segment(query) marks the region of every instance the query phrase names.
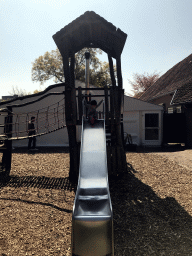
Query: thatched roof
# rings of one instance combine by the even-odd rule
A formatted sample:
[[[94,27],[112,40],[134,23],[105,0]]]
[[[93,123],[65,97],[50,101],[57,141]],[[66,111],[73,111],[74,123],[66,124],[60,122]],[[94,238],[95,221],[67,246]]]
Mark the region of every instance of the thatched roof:
[[[146,91],[140,96],[140,99],[146,101],[151,101],[157,98],[173,93],[178,89],[185,85],[186,84],[192,83],[192,54],[174,66],[163,75]]]
[[[99,48],[101,49],[115,58],[122,53],[127,36],[124,32],[117,28],[111,23],[106,20],[94,12],[92,11],[87,11],[82,15],[63,28],[54,35],[53,34],[53,38],[62,56],[66,56],[68,57],[73,53],[75,53],[85,47]]]
[[[192,82],[187,84],[186,84],[181,87],[178,89],[176,91],[172,99],[171,104],[171,105],[182,104],[192,103]]]

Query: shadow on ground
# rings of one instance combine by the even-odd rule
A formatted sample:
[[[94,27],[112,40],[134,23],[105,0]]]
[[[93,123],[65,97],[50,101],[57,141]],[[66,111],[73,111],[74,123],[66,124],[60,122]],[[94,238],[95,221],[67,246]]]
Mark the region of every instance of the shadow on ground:
[[[113,208],[114,218],[114,232],[115,254],[117,256],[152,255],[164,255],[168,256],[179,255],[192,255],[192,218],[178,203],[174,198],[170,197],[163,199],[159,198],[149,186],[143,183],[134,176],[135,171],[129,163],[126,173],[118,180],[110,180],[110,190]]]
[[[59,207],[59,206],[54,204],[54,197],[53,199],[52,189],[62,191],[65,193],[62,196],[62,201],[63,201],[67,202],[66,198],[65,191],[73,191],[75,194],[77,184],[72,183],[70,182],[68,177],[64,178],[58,178],[39,176],[10,176],[8,181],[4,182],[0,182],[0,190],[5,187],[10,188],[38,188],[38,191],[42,190],[43,189],[49,189],[50,193],[45,193],[42,197],[41,192],[38,192],[38,199],[37,201],[37,198],[34,200],[26,198],[26,192],[25,190],[25,195],[23,199],[21,198],[21,194],[23,196],[22,192],[18,197],[13,198],[13,194],[10,198],[6,193],[6,196],[1,195],[0,200],[7,201],[12,201],[21,202],[29,204],[48,206],[60,211],[68,213],[72,213],[72,210],[67,209]],[[46,201],[49,200],[53,201],[52,203]],[[43,202],[40,202],[39,199],[43,200]],[[14,196],[16,195],[15,193]]]
[[[183,151],[187,149],[183,144],[168,144],[164,145],[160,147],[137,147],[136,151],[140,153],[141,153],[145,152],[143,153],[159,152],[172,152]]]
[[[23,187],[33,188],[46,189],[67,190],[70,191],[76,191],[76,184],[70,182],[68,177],[63,178],[59,178],[40,176],[14,176],[12,175],[7,182],[4,182],[0,183],[0,188],[3,187],[7,186],[8,187],[12,187],[16,188]]]
[[[50,153],[69,153],[69,147],[40,147],[36,148],[39,150],[36,151],[32,150],[28,150],[27,147],[16,147],[18,148],[13,148],[12,153],[22,153],[27,154],[25,153],[32,154],[36,154],[43,153],[41,154]]]

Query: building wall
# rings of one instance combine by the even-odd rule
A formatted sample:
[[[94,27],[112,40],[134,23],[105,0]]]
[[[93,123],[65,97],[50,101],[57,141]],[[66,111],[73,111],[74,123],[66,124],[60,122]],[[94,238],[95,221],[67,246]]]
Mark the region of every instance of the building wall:
[[[140,122],[139,117],[139,111],[132,111],[128,112],[124,112],[124,132],[131,135],[132,139],[134,144],[140,145],[141,141],[140,140],[140,130],[139,126]]]
[[[159,105],[161,104],[165,104],[165,108],[166,112],[168,108],[173,107],[174,106],[170,105],[173,95],[174,94],[168,94],[170,95],[166,95],[160,98],[156,99],[152,101],[150,101],[151,103]]]
[[[124,132],[131,135],[133,142],[133,144],[136,144],[140,146],[160,146],[162,143],[162,131],[163,127],[162,122],[163,121],[162,116],[163,111],[161,110],[145,110],[141,111],[130,111],[124,112]],[[158,140],[149,140],[145,139],[145,114],[158,114],[159,119],[158,122],[158,132],[158,136],[159,134]]]
[[[156,105],[152,103],[146,102],[132,97],[126,96],[124,96],[124,109],[125,113],[127,111],[137,111],[150,110],[154,111],[152,110],[163,110],[163,107],[158,105]]]
[[[63,146],[68,146],[68,137],[67,128],[63,128],[63,129],[56,131],[52,133],[40,136],[38,136],[36,141],[37,147],[44,146],[42,147],[58,146],[56,147]],[[13,147],[27,147],[28,143],[28,139],[23,139],[25,140],[19,140],[13,141]]]
[[[181,107],[181,111],[185,113],[186,121],[186,146],[190,148],[192,148],[192,105],[186,105],[186,109],[183,105]],[[170,105],[173,95],[174,94],[170,94],[160,98],[153,101],[152,102],[156,104],[160,104],[164,103],[165,105],[165,109],[167,112],[168,108],[176,108],[180,106],[178,105],[179,106]]]
[[[134,144],[146,146],[157,146],[161,145],[162,141],[162,121],[163,107],[161,106],[150,103],[137,99],[128,96],[124,96],[124,132],[131,134],[133,141]],[[145,113],[151,113],[151,114],[155,113],[159,114],[159,139],[157,140],[145,140]]]

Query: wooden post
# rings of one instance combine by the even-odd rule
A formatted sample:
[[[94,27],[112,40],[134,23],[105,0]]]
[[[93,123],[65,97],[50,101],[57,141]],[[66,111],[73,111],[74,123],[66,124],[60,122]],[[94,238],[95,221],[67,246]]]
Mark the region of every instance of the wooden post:
[[[117,169],[117,173],[119,174],[123,173],[125,166],[125,162],[124,158],[125,154],[123,145],[122,141],[121,132],[121,125],[119,124],[117,125],[116,126],[116,142],[117,158],[117,163],[118,161]]]
[[[116,155],[115,155],[117,166],[116,170],[118,175],[119,174],[122,173],[125,168],[126,164],[126,157],[123,145],[123,136],[121,126],[121,117],[123,109],[122,94],[123,93],[122,88],[122,81],[121,62],[121,57],[119,53],[116,58],[117,73],[118,85],[119,86],[114,87],[114,107],[115,121],[114,130],[116,142],[115,141],[116,148],[115,146],[116,151]],[[110,65],[110,73],[113,74],[112,65],[112,58],[109,57],[111,56],[108,56]]]
[[[109,123],[109,114],[108,99],[108,90],[107,86],[104,87],[105,99],[105,122],[107,126]]]
[[[111,86],[110,91],[110,108],[111,122],[111,131],[113,128],[115,115],[114,117],[114,90]]]
[[[108,53],[108,58],[109,62],[110,74],[113,88],[114,87],[116,87],[116,81],[114,73],[113,62],[112,58]]]
[[[82,117],[83,113],[82,104],[82,92],[81,87],[78,87],[78,103],[79,117],[79,125],[82,125]]]
[[[115,98],[116,106],[115,105],[116,113],[115,111],[116,117],[116,125],[115,129],[116,135],[116,144],[118,167],[118,174],[120,174],[125,170],[126,162],[126,157],[124,149],[123,141],[122,137],[121,120],[121,112],[122,106],[121,106],[123,102],[122,101],[122,96],[123,90],[118,87],[117,86],[115,94]]]
[[[70,78],[69,63],[68,56],[66,55],[67,56],[62,56],[63,58],[63,68],[65,79],[66,88],[67,87],[71,86],[70,85]]]
[[[71,108],[72,106],[71,110],[72,118],[73,125],[76,125],[77,117],[77,107],[76,98],[75,81],[74,72],[75,58],[74,53],[71,58],[70,71],[70,88],[72,88],[71,95]]]
[[[115,88],[114,89],[114,112],[116,123],[116,124],[120,123],[120,109],[121,107],[119,103],[119,88],[117,87]]]
[[[116,148],[116,140],[115,123],[115,114],[114,97],[115,97],[114,93],[114,89],[112,86],[110,89],[110,105],[111,121],[111,171],[112,175],[116,175],[117,173],[117,165]]]
[[[74,125],[70,125],[72,126],[67,126],[68,134],[69,138],[70,156],[70,169],[69,176],[70,180],[76,182],[78,178],[78,148],[76,138],[76,126]]]
[[[5,149],[3,153],[2,161],[2,165],[4,168],[4,179],[7,179],[9,177],[11,168],[12,150],[12,140],[7,140],[5,140]],[[12,113],[12,107],[10,106],[7,107],[8,111],[8,115],[5,119],[5,133],[8,138],[9,139],[12,137],[12,124],[13,120]]]
[[[111,146],[109,145],[107,145],[107,161],[108,171],[109,177],[112,173],[111,166],[111,159],[112,161],[111,156]]]
[[[75,57],[74,52],[71,57],[70,70],[70,83],[71,87],[75,87],[75,77],[74,73],[75,63]]]
[[[76,94],[74,76],[74,63],[75,65],[74,53],[71,58],[71,64],[69,68],[69,64],[68,57],[64,56],[63,59],[64,71],[66,87],[65,90],[65,106],[66,122],[68,133],[69,142],[70,154],[70,168],[69,177],[71,181],[77,181],[78,177],[79,163],[78,158],[79,160],[78,153],[78,147],[76,139],[76,123],[77,115],[76,98]]]
[[[121,90],[122,88],[122,80],[121,65],[121,57],[119,54],[116,59],[117,73],[118,82],[118,86]]]
[[[91,102],[91,93],[89,93],[89,102]]]
[[[72,96],[71,98],[72,92],[72,87],[70,83],[70,79],[69,66],[68,58],[66,57],[65,59],[63,56],[63,65],[65,80],[65,85],[66,83],[65,90],[65,109],[66,123],[67,127],[68,125],[72,125],[72,100],[71,102]]]
[[[122,89],[121,92],[121,100],[120,105],[121,103],[121,109],[120,113],[121,115],[120,119],[121,123],[121,133],[123,145],[124,147],[124,127],[123,120],[124,106],[124,89]]]

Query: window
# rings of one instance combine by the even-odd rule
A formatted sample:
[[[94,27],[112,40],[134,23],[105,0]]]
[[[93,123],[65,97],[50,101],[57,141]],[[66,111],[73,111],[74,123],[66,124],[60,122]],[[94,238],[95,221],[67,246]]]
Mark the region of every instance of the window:
[[[151,114],[145,114],[145,140],[159,140],[159,115],[158,113],[155,113]]]
[[[172,114],[174,112],[173,108],[168,108],[168,114]]]
[[[179,107],[176,107],[176,113],[182,113],[181,106],[177,106]]]

